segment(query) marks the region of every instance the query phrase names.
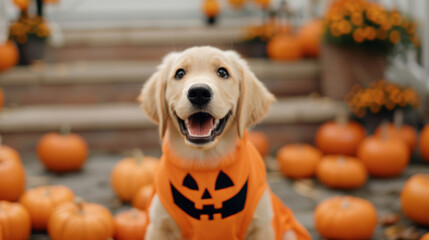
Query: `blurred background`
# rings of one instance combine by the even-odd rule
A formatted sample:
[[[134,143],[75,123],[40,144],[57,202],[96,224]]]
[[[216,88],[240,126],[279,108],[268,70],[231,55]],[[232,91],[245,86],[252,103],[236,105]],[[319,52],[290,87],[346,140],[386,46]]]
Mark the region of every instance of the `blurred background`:
[[[2,143],[19,151],[27,175],[26,189],[52,184],[65,185],[87,201],[99,203],[116,213],[130,208],[129,200],[120,196],[110,176],[120,159],[126,156],[140,157],[134,148],[142,149],[145,155],[160,157],[160,141],[157,130],[140,108],[136,100],[144,83],[167,53],[198,45],[208,45],[235,50],[248,60],[252,70],[278,99],[265,119],[252,130],[252,139],[265,158],[270,186],[295,213],[315,239],[334,238],[315,226],[314,208],[323,200],[338,195],[351,195],[370,200],[377,210],[378,219],[372,239],[417,239],[428,230],[429,219],[417,220],[404,209],[399,197],[406,181],[415,174],[429,173],[429,124],[429,77],[429,2],[425,0],[189,0],[174,1],[170,0],[145,1],[136,0],[0,0],[0,131]],[[318,171],[322,155],[349,156],[363,163],[365,180],[346,186],[324,179]],[[409,145],[404,159],[393,159],[388,153],[402,147],[382,148],[375,159],[366,159],[365,137],[374,135],[381,139],[393,138]],[[31,239],[50,239],[45,231],[38,229],[32,233]],[[392,172],[380,172],[381,166],[396,165]],[[78,139],[46,138],[51,131],[62,135],[47,137],[74,137]],[[309,169],[298,176],[287,169]],[[293,162],[300,158],[309,159],[305,166]],[[305,144],[308,150],[295,149],[296,144]],[[0,199],[14,201],[21,196],[22,192],[15,197]],[[419,210],[429,216],[429,208]],[[381,165],[371,166],[380,159]],[[429,182],[423,192],[429,192]],[[150,172],[149,168],[143,167],[143,172]],[[335,181],[348,182],[340,177]]]

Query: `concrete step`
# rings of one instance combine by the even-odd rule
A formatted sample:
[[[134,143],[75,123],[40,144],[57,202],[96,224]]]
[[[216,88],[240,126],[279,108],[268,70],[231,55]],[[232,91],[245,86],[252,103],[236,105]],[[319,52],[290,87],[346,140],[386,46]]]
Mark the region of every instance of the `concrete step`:
[[[5,109],[0,114],[0,132],[3,136],[4,143],[20,150],[34,150],[38,140],[42,134],[51,131],[56,131],[64,124],[70,124],[74,132],[81,134],[88,142],[91,149],[112,152],[121,151],[135,147],[148,148],[156,148],[159,143],[158,133],[155,125],[151,123],[136,103],[119,103],[117,104],[95,105],[90,106],[62,105],[53,106],[39,105],[30,106],[13,109]],[[272,147],[276,148],[286,143],[304,141],[311,142],[318,124],[334,117],[339,109],[344,107],[343,103],[332,101],[328,99],[315,97],[295,97],[279,99],[273,106],[265,119],[257,128],[266,131],[272,142]]]
[[[66,63],[46,64],[39,64],[28,67],[17,67],[10,71],[0,74],[0,84],[4,91],[6,99],[6,106],[13,107],[25,105],[50,104],[82,104],[116,102],[134,102],[140,91],[142,85],[154,71],[160,60],[154,61],[78,61]],[[318,79],[320,72],[320,67],[317,61],[307,60],[285,63],[275,62],[265,59],[249,59],[249,63],[254,72],[266,85],[271,91],[279,97],[305,95],[319,91]]]

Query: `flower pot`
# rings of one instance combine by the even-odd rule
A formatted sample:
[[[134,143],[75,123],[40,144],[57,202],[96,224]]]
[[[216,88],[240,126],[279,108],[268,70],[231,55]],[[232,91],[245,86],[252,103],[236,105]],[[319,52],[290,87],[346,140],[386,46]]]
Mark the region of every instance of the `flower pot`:
[[[321,65],[322,69],[321,90],[324,95],[336,100],[344,100],[347,93],[351,90],[352,86],[358,83],[365,85],[373,81],[383,79],[387,61],[387,54],[370,52],[357,48],[352,48],[340,47],[327,44],[322,44],[321,49]]]
[[[17,43],[17,44],[19,51],[19,65],[29,65],[34,61],[43,59],[44,53],[45,53],[46,43],[46,38],[35,37],[35,36],[30,35],[25,43]]]

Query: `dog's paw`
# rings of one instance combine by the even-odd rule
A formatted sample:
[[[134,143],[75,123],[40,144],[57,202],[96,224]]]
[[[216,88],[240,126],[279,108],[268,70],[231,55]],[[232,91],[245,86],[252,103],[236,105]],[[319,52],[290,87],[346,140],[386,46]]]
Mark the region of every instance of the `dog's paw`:
[[[298,240],[297,236],[293,230],[289,230],[285,232],[282,239],[285,240]]]

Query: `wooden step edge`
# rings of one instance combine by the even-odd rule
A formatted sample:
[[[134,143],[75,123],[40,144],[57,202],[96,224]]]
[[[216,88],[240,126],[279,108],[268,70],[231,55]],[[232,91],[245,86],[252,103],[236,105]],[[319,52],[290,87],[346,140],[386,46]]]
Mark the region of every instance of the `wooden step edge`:
[[[14,86],[45,85],[82,84],[88,84],[93,83],[100,84],[107,83],[144,82],[155,72],[156,67],[161,61],[75,61],[77,62],[49,64],[42,63],[27,67],[17,67],[9,71],[0,74],[0,86]],[[249,59],[248,61],[251,68],[258,77],[267,81],[271,79],[298,80],[303,79],[315,79],[319,77],[320,73],[320,68],[318,60],[303,60],[292,62],[276,62],[266,59]]]
[[[94,130],[127,129],[155,128],[155,126],[146,116],[140,108],[138,104],[128,103],[112,104],[88,106],[31,106],[14,109],[4,109],[0,114],[0,133],[27,132],[35,132],[56,131],[60,128],[62,124],[70,124],[74,130]],[[281,99],[274,103],[267,116],[260,124],[279,124],[306,123],[319,123],[334,118],[337,112],[344,108],[344,104],[323,98],[298,97]]]

